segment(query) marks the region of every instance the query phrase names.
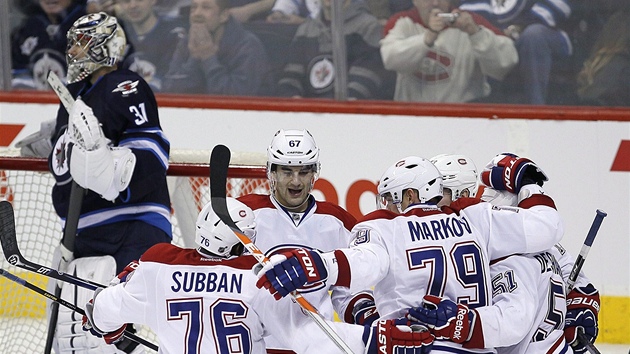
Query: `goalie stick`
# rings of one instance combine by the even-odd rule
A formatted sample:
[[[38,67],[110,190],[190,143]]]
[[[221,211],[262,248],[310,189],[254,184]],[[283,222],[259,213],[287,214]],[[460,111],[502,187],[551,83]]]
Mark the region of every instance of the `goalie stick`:
[[[0,269],[0,275],[1,275],[39,294],[44,296],[52,301],[70,309],[84,316],[86,315],[84,310],[69,302],[23,279],[1,268]],[[143,345],[153,350],[158,351],[158,346],[130,332],[126,329],[123,336],[133,341]]]
[[[5,257],[10,264],[36,273],[92,290],[99,288],[105,288],[106,286],[65,273],[59,271],[45,266],[34,263],[24,258],[19,249],[16,237],[14,210],[11,203],[7,201],[0,201],[0,243]]]
[[[73,180],[71,186],[68,210],[64,227],[63,234],[61,241],[62,246],[72,253],[74,250],[74,243],[81,211],[85,190],[81,187]],[[48,74],[47,80],[52,89],[56,93],[65,109],[70,114],[74,99],[66,87],[61,81],[54,71],[50,70]],[[47,354],[51,353],[54,334],[56,329],[56,325],[58,316],[58,303],[54,301],[51,305],[51,312],[45,349],[44,353]],[[61,287],[56,283],[55,294],[58,298],[61,294]],[[60,259],[63,263],[63,252]]]
[[[578,256],[577,257],[567,281],[566,290],[567,295],[574,287],[576,281],[595,238],[603,220],[607,215],[607,213],[601,210],[597,209],[595,218],[589,230]],[[578,341],[584,345],[591,354],[602,354],[585,336],[582,331],[577,330]]]
[[[268,264],[269,260],[264,254],[238,227],[232,219],[227,208],[226,195],[226,185],[229,163],[231,155],[229,148],[223,145],[217,145],[212,149],[210,160],[210,176],[211,204],[212,208],[217,215],[234,233],[243,245],[256,259],[262,265]],[[295,300],[326,334],[344,353],[353,354],[352,350],[325,320],[315,307],[305,298],[296,291],[291,294]]]

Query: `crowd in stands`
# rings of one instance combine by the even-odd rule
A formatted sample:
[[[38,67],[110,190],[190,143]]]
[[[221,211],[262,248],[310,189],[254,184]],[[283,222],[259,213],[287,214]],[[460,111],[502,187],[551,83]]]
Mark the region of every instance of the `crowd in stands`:
[[[630,106],[630,3],[626,0],[342,0],[342,25],[346,59],[347,97],[353,99],[462,103],[466,102],[555,105]],[[75,20],[85,13],[103,11],[118,18],[124,27],[129,44],[122,66],[140,74],[156,92],[191,94],[269,96],[304,98],[335,98],[336,67],[334,63],[335,36],[332,30],[331,0],[12,0],[11,49],[13,89],[47,89],[46,76],[51,69],[64,78],[66,74],[66,32]]]

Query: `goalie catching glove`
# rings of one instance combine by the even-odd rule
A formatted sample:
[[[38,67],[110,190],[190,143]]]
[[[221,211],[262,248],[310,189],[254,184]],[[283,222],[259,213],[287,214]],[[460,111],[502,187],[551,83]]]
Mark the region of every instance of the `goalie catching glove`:
[[[462,344],[467,341],[471,340],[476,314],[476,310],[469,310],[466,305],[456,303],[450,300],[430,295],[425,295],[423,299],[423,307],[410,308],[407,317],[412,323],[416,322],[427,326],[433,333],[437,339],[448,339],[456,343]]]
[[[523,186],[530,184],[535,184],[541,187],[545,181],[549,181],[546,175],[534,162],[526,158],[521,158],[514,154],[508,153],[504,153],[498,155],[487,164],[482,172],[480,177],[483,184],[497,190],[506,190],[511,193],[518,194]]]
[[[410,322],[406,319],[397,319],[395,320],[379,320],[370,325],[366,325],[364,328],[363,340],[366,347],[365,354],[424,354],[430,352],[435,338],[424,326],[410,326]]]
[[[590,284],[587,286],[573,289],[567,296],[567,311],[564,332],[566,342],[571,345],[574,353],[587,353],[588,350],[584,344],[580,343],[577,335],[578,331],[582,331],[587,339],[593,344],[598,334],[598,314],[600,307],[600,300],[598,291]]]
[[[284,252],[270,257],[270,261],[264,267],[260,268],[255,267],[254,270],[259,277],[256,286],[259,288],[265,288],[278,300],[284,297],[305,285],[312,284],[326,280],[328,276],[328,271],[319,252],[305,249],[295,249],[295,250]]]
[[[127,324],[125,324],[116,330],[115,331],[107,332],[101,330],[97,328],[94,324],[93,316],[94,302],[99,292],[104,289],[97,289],[94,294],[94,297],[86,304],[85,309],[85,314],[82,318],[82,327],[84,331],[89,331],[93,335],[100,338],[102,337],[107,344],[114,344],[118,342],[122,339],[127,326]]]

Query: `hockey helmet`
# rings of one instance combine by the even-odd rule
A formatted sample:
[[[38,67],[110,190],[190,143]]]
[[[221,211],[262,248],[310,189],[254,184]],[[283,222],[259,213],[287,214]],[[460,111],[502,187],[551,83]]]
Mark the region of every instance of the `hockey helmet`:
[[[452,196],[451,200],[454,201],[459,198],[464,190],[468,189],[469,193],[469,197],[475,197],[478,189],[478,174],[476,166],[472,160],[464,155],[446,154],[441,154],[433,157],[430,160],[437,168],[441,172],[443,181],[443,187],[448,188],[452,191]]]
[[[410,188],[418,191],[418,195],[421,203],[425,203],[430,200],[436,197],[442,197],[443,193],[442,176],[436,167],[427,159],[415,156],[409,156],[397,162],[386,170],[379,181],[378,188],[378,193],[381,198],[385,198],[390,194],[392,203],[399,204],[402,202],[403,191]]]

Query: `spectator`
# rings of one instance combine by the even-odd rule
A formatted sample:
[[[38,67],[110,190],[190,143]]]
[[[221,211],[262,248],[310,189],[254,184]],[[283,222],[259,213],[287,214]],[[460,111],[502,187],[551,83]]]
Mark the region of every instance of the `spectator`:
[[[52,70],[61,78],[65,78],[67,69],[65,58],[66,42],[66,34],[72,25],[74,21],[85,14],[85,7],[79,0],[61,0],[57,1],[39,0],[34,8],[34,12],[24,19],[23,23],[14,30],[11,36],[11,53],[13,76],[12,87],[17,88],[48,90],[48,85],[46,80],[48,72]]]
[[[562,24],[568,19],[572,11],[571,0],[519,0],[504,2],[502,7],[493,6],[494,0],[462,0],[460,8],[478,13],[503,30],[505,34],[514,39],[519,59],[519,64],[503,83],[502,91],[513,96],[515,92],[522,95],[505,99],[510,103],[522,103],[543,105],[547,102],[550,77],[554,62],[561,61],[569,59],[573,51],[571,42],[566,32],[561,29]]]
[[[322,10],[316,19],[307,19],[298,29],[294,37],[287,55],[288,58],[278,84],[278,96],[289,97],[334,98],[334,82],[337,78],[333,62],[333,48],[331,28],[331,0],[322,0]],[[379,50],[379,42],[383,28],[376,18],[369,13],[364,3],[345,0],[343,4],[344,8],[344,22],[348,75],[348,97],[355,99],[392,99],[393,74],[384,69]]]
[[[630,106],[630,23],[627,19],[630,15],[630,10],[616,12],[610,17],[595,43],[590,56],[585,62],[583,68],[578,76],[578,96],[582,104],[605,106]]]
[[[481,16],[454,8],[451,0],[414,0],[414,8],[394,15],[388,22],[385,29],[385,36],[381,41],[381,52],[386,69],[397,71],[397,79],[394,100],[401,101],[442,102],[467,102],[489,96],[491,89],[487,78],[501,80],[518,62],[517,52],[511,39],[505,36]]]
[[[272,23],[301,24],[308,18],[316,18],[318,15],[321,8],[321,0],[276,0],[271,10],[271,14],[267,17],[267,21]]]
[[[264,20],[274,5],[275,0],[230,0],[230,12],[233,18],[242,23],[258,20]]]
[[[162,81],[169,67],[170,61],[180,38],[184,36],[185,30],[177,19],[158,16],[153,8],[157,0],[119,0],[118,4],[121,13],[125,15],[122,23],[125,27],[128,42],[133,46],[133,53],[126,58],[122,66],[141,75],[154,90],[160,91],[162,87]]]
[[[396,13],[410,9],[413,5],[411,0],[365,0],[366,3],[371,13],[376,17],[377,17],[384,26],[391,15]]]
[[[171,92],[228,95],[273,95],[271,67],[261,41],[253,34],[247,31],[231,16],[228,8],[230,0],[193,0],[190,13],[190,27],[188,35],[180,40],[164,82],[164,91]]]

